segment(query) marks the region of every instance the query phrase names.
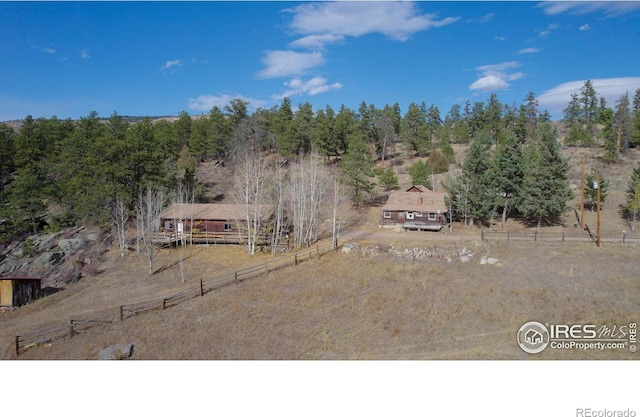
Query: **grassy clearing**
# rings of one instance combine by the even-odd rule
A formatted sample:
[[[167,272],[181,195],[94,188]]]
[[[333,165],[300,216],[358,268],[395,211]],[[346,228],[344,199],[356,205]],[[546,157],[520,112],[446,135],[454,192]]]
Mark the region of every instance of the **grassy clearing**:
[[[634,359],[639,355],[624,351],[560,351],[548,349],[535,356],[522,352],[514,340],[518,329],[524,322],[623,324],[640,321],[640,282],[635,271],[638,247],[631,245],[610,245],[597,249],[591,244],[576,244],[520,242],[477,243],[469,247],[475,254],[473,262],[407,261],[387,255],[369,256],[356,253],[331,253],[317,260],[218,290],[167,310],[149,313],[112,325],[96,328],[71,340],[59,342],[48,348],[28,351],[22,359],[92,359],[99,348],[116,343],[134,343],[136,359]],[[211,248],[198,248],[203,256],[192,258],[194,273],[208,270],[205,260]],[[504,266],[479,265],[478,258],[483,255],[498,258]],[[174,267],[163,279],[176,283]],[[53,303],[46,310],[57,308]]]

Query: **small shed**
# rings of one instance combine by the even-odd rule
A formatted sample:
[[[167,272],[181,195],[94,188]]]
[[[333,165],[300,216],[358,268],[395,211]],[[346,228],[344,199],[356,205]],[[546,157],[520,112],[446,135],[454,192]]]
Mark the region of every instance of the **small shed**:
[[[446,194],[429,190],[421,186],[413,186],[404,192],[395,191],[391,193],[386,204],[383,206],[382,221],[383,224],[400,224],[404,229],[421,230],[440,230],[447,222],[447,207],[445,201]]]
[[[38,299],[42,295],[41,284],[41,278],[22,276],[16,276],[10,277],[0,276],[0,307],[18,307]]]

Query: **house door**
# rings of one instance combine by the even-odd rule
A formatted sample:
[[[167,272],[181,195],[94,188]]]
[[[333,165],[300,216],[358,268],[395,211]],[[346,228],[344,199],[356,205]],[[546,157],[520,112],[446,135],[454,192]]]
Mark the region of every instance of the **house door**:
[[[13,282],[9,280],[0,280],[0,305],[8,306],[12,306],[13,304],[12,294]]]

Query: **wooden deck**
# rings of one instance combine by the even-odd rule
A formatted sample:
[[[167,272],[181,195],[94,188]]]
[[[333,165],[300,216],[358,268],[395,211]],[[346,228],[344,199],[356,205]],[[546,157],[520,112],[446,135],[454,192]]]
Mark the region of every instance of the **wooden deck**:
[[[245,242],[246,237],[241,235],[237,232],[189,232],[182,234],[166,232],[158,232],[152,235],[152,241],[154,244],[170,246],[176,244],[182,240],[183,241],[188,244],[241,244]],[[269,241],[266,236],[262,236],[258,238],[258,244],[263,244]]]

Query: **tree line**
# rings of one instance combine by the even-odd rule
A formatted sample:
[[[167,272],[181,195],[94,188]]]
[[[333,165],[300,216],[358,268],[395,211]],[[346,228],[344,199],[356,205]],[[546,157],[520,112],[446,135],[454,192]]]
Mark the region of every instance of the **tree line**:
[[[397,146],[402,143],[406,156],[426,158],[428,167],[415,167],[416,177],[428,182],[427,172],[442,171],[455,160],[452,144],[470,144],[469,154],[461,164],[463,175],[452,180],[448,188],[454,213],[460,218],[482,222],[502,212],[503,216],[514,211],[539,223],[554,217],[568,197],[565,187],[567,164],[559,155],[558,132],[551,126],[549,112],[539,110],[535,94],[531,91],[520,104],[502,104],[495,93],[486,101],[455,103],[444,116],[435,105],[411,103],[403,114],[398,103],[380,108],[364,102],[355,110],[342,106],[336,111],[330,106],[315,111],[309,103],[302,103],[295,110],[290,99],[285,97],[280,105],[250,112],[246,101],[235,99],[222,108],[213,107],[209,113],[194,117],[183,111],[175,121],[145,119],[132,123],[115,112],[109,118],[101,118],[95,111],[80,120],[26,117],[15,131],[5,123],[0,123],[0,239],[7,241],[24,233],[40,231],[45,225],[53,230],[80,224],[111,225],[115,206],[129,213],[135,213],[141,196],[148,187],[162,188],[171,192],[182,186],[194,191],[194,201],[201,201],[203,185],[198,183],[195,174],[197,162],[215,160],[232,168],[247,152],[276,156],[286,167],[312,153],[330,164],[339,165],[340,179],[348,188],[351,200],[357,207],[373,195],[376,181],[389,189],[398,185],[391,163],[397,155]],[[640,89],[630,104],[627,94],[619,99],[612,110],[587,81],[581,93],[573,96],[565,111],[563,122],[569,129],[564,144],[592,147],[599,136],[603,139],[608,162],[615,163],[619,155],[640,143]],[[549,207],[540,207],[532,202],[545,200]],[[555,184],[551,172],[563,183]],[[546,190],[552,190],[553,198],[548,198]]]

